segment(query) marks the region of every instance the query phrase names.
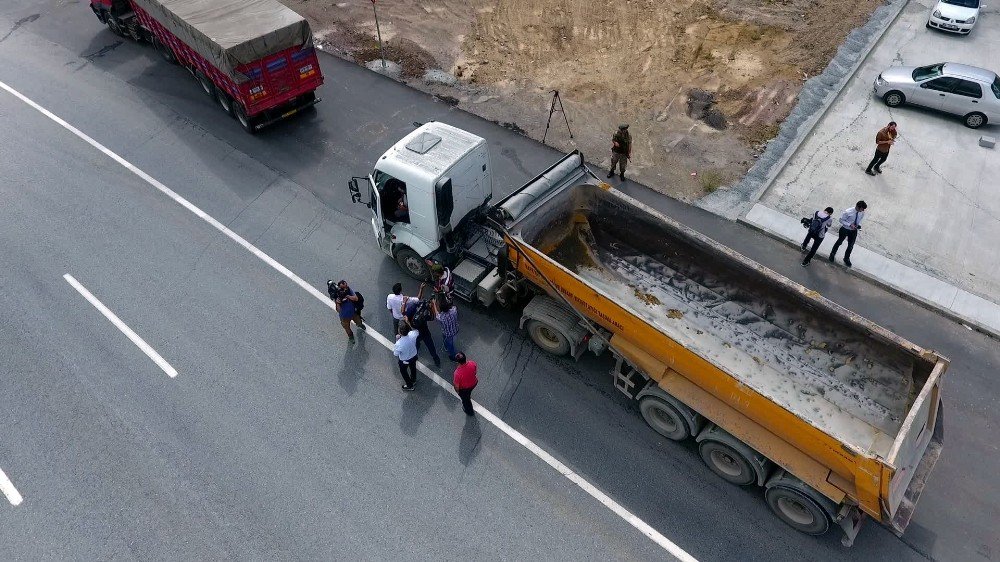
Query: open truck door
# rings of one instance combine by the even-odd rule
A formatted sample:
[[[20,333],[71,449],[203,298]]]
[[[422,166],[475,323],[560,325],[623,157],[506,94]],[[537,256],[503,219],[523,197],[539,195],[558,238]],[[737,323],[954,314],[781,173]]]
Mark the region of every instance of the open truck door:
[[[372,216],[371,222],[374,234],[382,251],[391,256],[390,240],[385,230],[385,224],[382,211],[381,196],[375,185],[374,178],[370,175],[366,177],[352,177],[349,183],[349,189],[353,203],[362,203],[371,210]],[[358,181],[366,182],[365,192]]]

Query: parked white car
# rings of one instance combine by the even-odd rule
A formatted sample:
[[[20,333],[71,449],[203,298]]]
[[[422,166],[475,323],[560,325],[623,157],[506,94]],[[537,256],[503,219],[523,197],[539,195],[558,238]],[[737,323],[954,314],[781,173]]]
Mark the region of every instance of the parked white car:
[[[977,128],[991,121],[1000,123],[1000,79],[995,72],[967,65],[952,63],[939,63],[920,67],[892,67],[879,74],[874,83],[874,92],[888,107],[896,107],[905,103],[923,106],[962,117],[966,127]]]
[[[980,16],[980,9],[987,7],[980,4],[980,0],[939,0],[932,10],[927,22],[926,27],[961,34],[969,34]]]

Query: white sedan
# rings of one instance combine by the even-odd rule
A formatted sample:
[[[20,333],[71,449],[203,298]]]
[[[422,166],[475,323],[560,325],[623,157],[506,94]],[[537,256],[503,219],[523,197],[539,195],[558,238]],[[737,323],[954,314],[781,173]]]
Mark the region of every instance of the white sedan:
[[[954,33],[965,34],[970,33],[979,17],[980,9],[987,6],[980,4],[980,0],[939,0],[933,9],[926,24],[928,28],[934,28]]]

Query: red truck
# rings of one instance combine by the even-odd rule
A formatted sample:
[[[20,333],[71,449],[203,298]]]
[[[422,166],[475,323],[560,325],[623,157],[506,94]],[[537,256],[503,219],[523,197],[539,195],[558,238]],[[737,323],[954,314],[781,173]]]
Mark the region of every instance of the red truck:
[[[169,62],[182,65],[194,75],[208,95],[214,98],[226,113],[235,117],[249,134],[314,105],[319,101],[315,93],[323,80],[308,21],[276,0],[90,0],[90,6],[99,19],[118,35],[148,42]]]

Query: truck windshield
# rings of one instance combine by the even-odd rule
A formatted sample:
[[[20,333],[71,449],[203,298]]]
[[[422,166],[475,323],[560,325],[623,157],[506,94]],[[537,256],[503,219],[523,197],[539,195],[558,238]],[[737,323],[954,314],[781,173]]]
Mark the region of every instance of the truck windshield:
[[[915,68],[912,73],[912,77],[914,81],[921,81],[940,76],[942,74],[944,63],[936,64]]]

